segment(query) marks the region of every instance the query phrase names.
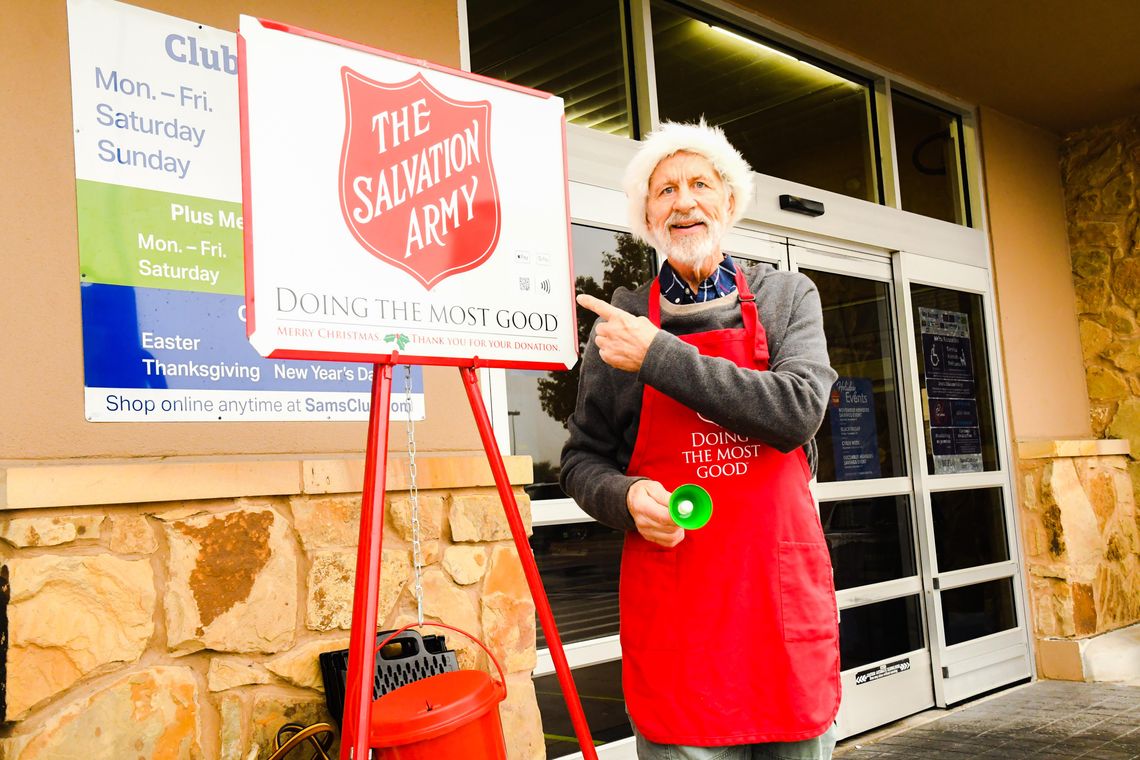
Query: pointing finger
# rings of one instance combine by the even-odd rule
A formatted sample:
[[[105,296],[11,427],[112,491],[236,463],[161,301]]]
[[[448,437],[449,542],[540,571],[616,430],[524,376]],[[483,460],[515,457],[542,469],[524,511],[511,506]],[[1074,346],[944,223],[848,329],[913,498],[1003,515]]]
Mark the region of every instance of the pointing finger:
[[[628,313],[598,298],[585,294],[579,294],[576,299],[577,303],[584,308],[595,313],[604,320],[609,320],[624,315],[628,315]]]

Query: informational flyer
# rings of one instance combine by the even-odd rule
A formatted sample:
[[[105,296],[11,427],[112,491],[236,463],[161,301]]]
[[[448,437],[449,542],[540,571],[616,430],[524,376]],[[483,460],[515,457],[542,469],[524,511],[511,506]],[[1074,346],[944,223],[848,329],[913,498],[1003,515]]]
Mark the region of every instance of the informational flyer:
[[[981,441],[968,314],[961,312],[919,307],[925,378],[925,392],[935,474],[977,472],[983,471]]]
[[[85,380],[86,419],[99,422],[174,421],[348,420],[368,419],[372,365],[265,359],[246,340],[241,167],[238,106],[236,34],[109,0],[68,0]],[[422,369],[413,369],[411,399],[403,393],[403,368],[395,374],[392,418],[424,418]]]
[[[872,379],[866,378],[840,377],[832,388],[828,413],[830,425],[835,466],[835,480],[842,481],[881,477]]]

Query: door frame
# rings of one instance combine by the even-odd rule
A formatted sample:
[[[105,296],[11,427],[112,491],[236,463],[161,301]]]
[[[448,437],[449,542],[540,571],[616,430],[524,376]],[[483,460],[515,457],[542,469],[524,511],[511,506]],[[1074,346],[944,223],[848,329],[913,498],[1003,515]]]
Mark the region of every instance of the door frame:
[[[923,578],[927,612],[927,628],[932,654],[936,702],[941,708],[991,689],[1034,676],[1032,638],[1030,634],[1021,549],[1021,523],[1015,506],[1011,448],[1003,369],[1000,357],[993,283],[988,269],[899,250],[892,256],[897,290],[897,320],[902,327],[908,425],[918,510],[921,517],[920,542],[925,565],[931,570]],[[928,472],[925,451],[926,435],[917,360],[919,348],[912,316],[911,286],[918,283],[973,294],[981,297],[987,367],[994,421],[997,470],[974,473],[936,474]],[[977,488],[1000,488],[1008,558],[1004,561],[950,572],[938,571],[930,494]],[[953,645],[946,645],[941,592],[1003,577],[1011,579],[1016,626],[1010,629]],[[984,368],[975,367],[975,375]]]
[[[920,548],[919,533],[921,523],[913,477],[912,432],[906,416],[906,391],[902,376],[906,372],[902,350],[903,334],[896,310],[898,295],[890,253],[873,249],[850,249],[794,238],[789,240],[789,262],[791,270],[807,269],[875,281],[887,285],[887,317],[890,321],[892,359],[899,419],[901,453],[905,474],[888,478],[825,482],[812,481],[811,488],[817,502],[880,497],[902,497],[907,499],[911,550],[915,564],[915,573],[907,577],[836,591],[840,620],[844,610],[909,597],[917,598],[923,633],[923,647],[841,671],[843,698],[836,721],[837,736],[843,738],[919,712],[935,704],[931,650],[933,646],[925,625],[930,616],[923,588],[928,571]],[[870,677],[877,672],[883,677]]]

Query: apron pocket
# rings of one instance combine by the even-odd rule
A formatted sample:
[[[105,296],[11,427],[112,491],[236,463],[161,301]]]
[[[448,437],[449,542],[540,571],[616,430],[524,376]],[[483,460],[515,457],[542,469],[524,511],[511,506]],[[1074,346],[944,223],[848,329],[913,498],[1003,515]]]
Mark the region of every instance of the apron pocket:
[[[623,644],[646,650],[660,650],[673,648],[678,638],[678,628],[684,623],[684,616],[678,614],[679,593],[676,551],[639,546],[635,549],[627,545],[625,552],[632,554],[624,560],[620,576],[621,638]]]
[[[832,568],[826,543],[780,542],[778,547],[781,612],[784,640],[790,642],[816,641],[834,637],[837,628],[835,598],[832,589]]]

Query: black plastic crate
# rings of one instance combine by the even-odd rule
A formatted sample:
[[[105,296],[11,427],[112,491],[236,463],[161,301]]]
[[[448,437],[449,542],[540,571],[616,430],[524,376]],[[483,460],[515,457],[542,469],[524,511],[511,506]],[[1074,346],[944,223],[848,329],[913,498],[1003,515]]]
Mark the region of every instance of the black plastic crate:
[[[459,670],[455,651],[447,649],[444,635],[424,635],[407,629],[377,652],[373,688],[374,700],[402,686],[434,675]],[[319,655],[319,662],[325,689],[326,701],[329,711],[338,722],[342,720],[345,698],[349,649],[326,652]],[[377,633],[376,646],[391,635],[393,630]]]

